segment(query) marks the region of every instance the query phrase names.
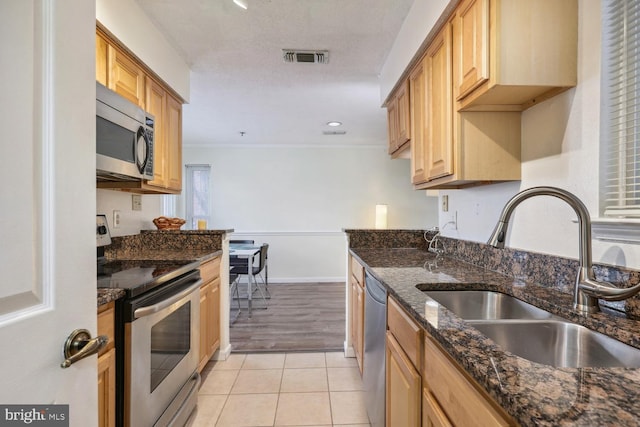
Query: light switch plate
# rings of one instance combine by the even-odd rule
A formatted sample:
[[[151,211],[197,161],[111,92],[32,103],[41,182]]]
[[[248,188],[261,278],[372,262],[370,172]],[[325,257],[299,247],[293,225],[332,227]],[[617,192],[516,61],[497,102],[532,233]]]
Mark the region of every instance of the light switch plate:
[[[132,210],[137,211],[141,211],[142,209],[142,202],[141,195],[137,195],[135,194],[133,195],[132,196]]]
[[[448,212],[448,206],[449,208],[448,199],[448,195],[443,195],[441,199],[442,209],[443,212]]]

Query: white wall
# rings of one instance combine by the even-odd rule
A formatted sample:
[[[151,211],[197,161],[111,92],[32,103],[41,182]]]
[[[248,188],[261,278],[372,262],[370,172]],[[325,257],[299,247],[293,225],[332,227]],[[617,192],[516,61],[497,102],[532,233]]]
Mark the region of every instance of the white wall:
[[[188,66],[178,53],[167,41],[163,35],[155,26],[134,0],[96,0],[96,19],[101,23],[179,94],[187,103],[190,98],[190,70]]]
[[[415,0],[404,22],[380,72],[380,92],[381,102],[383,102],[391,91],[406,67],[422,43],[425,39],[448,4],[451,0]]]
[[[230,147],[226,146],[199,148],[186,146],[183,157],[185,164],[211,164],[212,208],[213,216],[208,228],[232,228],[237,232],[231,238],[251,238],[259,242],[269,243],[269,275],[276,281],[343,281],[345,274],[344,239],[343,228],[373,228],[376,203],[388,203],[389,217],[389,228],[424,228],[436,225],[436,197],[426,197],[425,192],[412,190],[410,183],[409,160],[391,160],[383,146],[353,147],[268,146]]]
[[[549,185],[564,188],[581,198],[594,218],[598,218],[599,176],[600,50],[600,2],[593,0],[579,0],[578,84],[575,88],[525,111],[522,116],[522,181],[460,190],[441,191],[440,195],[449,195],[449,212],[440,214],[439,223],[442,228],[457,213],[457,231],[450,224],[443,228],[443,235],[476,241],[486,241],[494,227],[503,205],[509,198],[520,190],[540,185]],[[507,244],[512,247],[574,258],[578,257],[578,230],[573,210],[560,201],[549,197],[539,197],[525,201],[515,212]],[[594,260],[636,268],[640,267],[640,251],[637,245],[617,244],[594,240]]]
[[[142,210],[138,211],[132,210],[132,194],[130,193],[112,190],[98,189],[96,196],[96,213],[106,215],[110,233],[112,237],[137,234],[143,229],[157,229],[151,220],[162,215],[162,195],[142,195]],[[113,210],[120,210],[121,224],[119,228],[115,228],[113,222]]]

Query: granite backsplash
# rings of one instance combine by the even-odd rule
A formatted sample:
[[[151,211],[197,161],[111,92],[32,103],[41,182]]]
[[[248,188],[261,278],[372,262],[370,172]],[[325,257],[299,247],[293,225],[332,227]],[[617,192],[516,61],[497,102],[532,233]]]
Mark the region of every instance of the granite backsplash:
[[[147,252],[152,250],[167,251],[207,251],[214,252],[222,249],[222,242],[226,234],[234,231],[232,230],[144,230],[139,234],[112,238],[112,244],[104,247],[104,254],[106,259],[129,259],[142,252]]]
[[[573,259],[509,248],[497,249],[485,244],[439,236],[444,248],[445,255],[513,278],[551,288],[573,295],[573,290],[579,265],[577,260]],[[384,230],[362,229],[344,229],[349,237],[349,248],[413,248],[426,250],[429,246],[426,239],[431,239],[434,233],[430,230]],[[594,263],[594,272],[597,279],[609,282],[619,287],[627,287],[640,283],[640,271],[621,267]],[[622,301],[600,301],[600,305],[635,318],[640,318],[640,294]]]

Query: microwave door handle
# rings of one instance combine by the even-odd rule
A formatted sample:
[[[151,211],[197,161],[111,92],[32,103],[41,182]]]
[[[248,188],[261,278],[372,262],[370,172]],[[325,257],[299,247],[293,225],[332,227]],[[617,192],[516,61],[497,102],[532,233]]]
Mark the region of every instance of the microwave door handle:
[[[134,157],[135,161],[140,173],[143,173],[147,163],[148,159],[149,148],[150,144],[144,127],[140,126],[137,131],[136,136],[134,147]],[[145,150],[145,154],[141,160],[138,156],[138,145],[141,137],[144,142]]]
[[[201,286],[203,280],[198,279],[194,284],[176,294],[171,297],[160,302],[152,305],[138,308],[134,311],[134,319],[138,319],[156,313],[180,300],[193,292]]]

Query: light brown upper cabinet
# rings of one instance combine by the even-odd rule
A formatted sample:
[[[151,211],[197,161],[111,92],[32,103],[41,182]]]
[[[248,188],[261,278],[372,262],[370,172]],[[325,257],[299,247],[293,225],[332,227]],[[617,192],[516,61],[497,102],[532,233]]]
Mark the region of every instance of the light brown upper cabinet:
[[[463,0],[454,13],[454,58],[457,78],[454,83],[459,109],[467,111],[522,111],[542,101],[575,86],[577,81],[577,0]]]
[[[145,194],[180,194],[182,187],[182,103],[178,96],[150,70],[143,64],[125,51],[120,42],[98,27],[96,35],[96,80],[110,89],[134,103],[153,115],[155,119],[154,128],[154,179],[150,181],[126,182],[97,182],[97,188],[106,188]]]
[[[461,21],[454,15],[433,39],[421,61],[414,68],[409,76],[413,100],[411,104],[413,121],[412,128],[416,134],[412,143],[412,182],[415,189],[434,189],[463,188],[468,186],[521,179],[520,168],[520,119],[521,113],[496,111],[484,112],[459,112],[455,100],[458,95],[459,87],[453,83],[461,81],[461,57],[455,54],[457,47],[461,42],[459,26]],[[424,118],[424,128],[418,128],[419,116]],[[423,129],[422,137],[419,130]]]
[[[167,102],[167,113],[165,131],[168,138],[165,157],[166,167],[166,177],[167,175],[166,187],[174,192],[179,193],[182,187],[182,103],[169,94]]]
[[[158,192],[180,192],[182,183],[182,132],[181,128],[182,116],[182,104],[167,92],[164,87],[148,76],[146,82],[146,110],[154,115],[156,123],[154,134],[154,180],[146,182],[145,187],[148,192],[152,192],[156,187]]]
[[[127,55],[118,49],[111,47],[113,52],[109,56],[109,72],[108,87],[135,104],[143,108],[145,107],[145,75],[141,67],[132,59]]]
[[[450,175],[454,172],[453,163],[452,117],[453,111],[451,84],[451,31],[450,26],[446,25],[435,38],[428,49],[425,56],[426,88],[426,134],[424,151],[427,181]]]
[[[411,137],[410,118],[410,104],[409,81],[405,80],[395,91],[387,105],[388,131],[389,154],[395,157],[408,146]]]
[[[426,181],[426,176],[424,150],[426,113],[425,115],[425,83],[424,60],[418,63],[409,76],[410,102],[410,113],[411,139],[410,143],[411,151],[411,168],[412,184],[418,184]]]
[[[521,179],[521,111],[576,85],[577,65],[577,0],[462,0],[430,39],[418,60],[412,62],[412,67],[406,74],[409,82],[412,173],[412,182],[415,189],[437,189],[457,188]]]

